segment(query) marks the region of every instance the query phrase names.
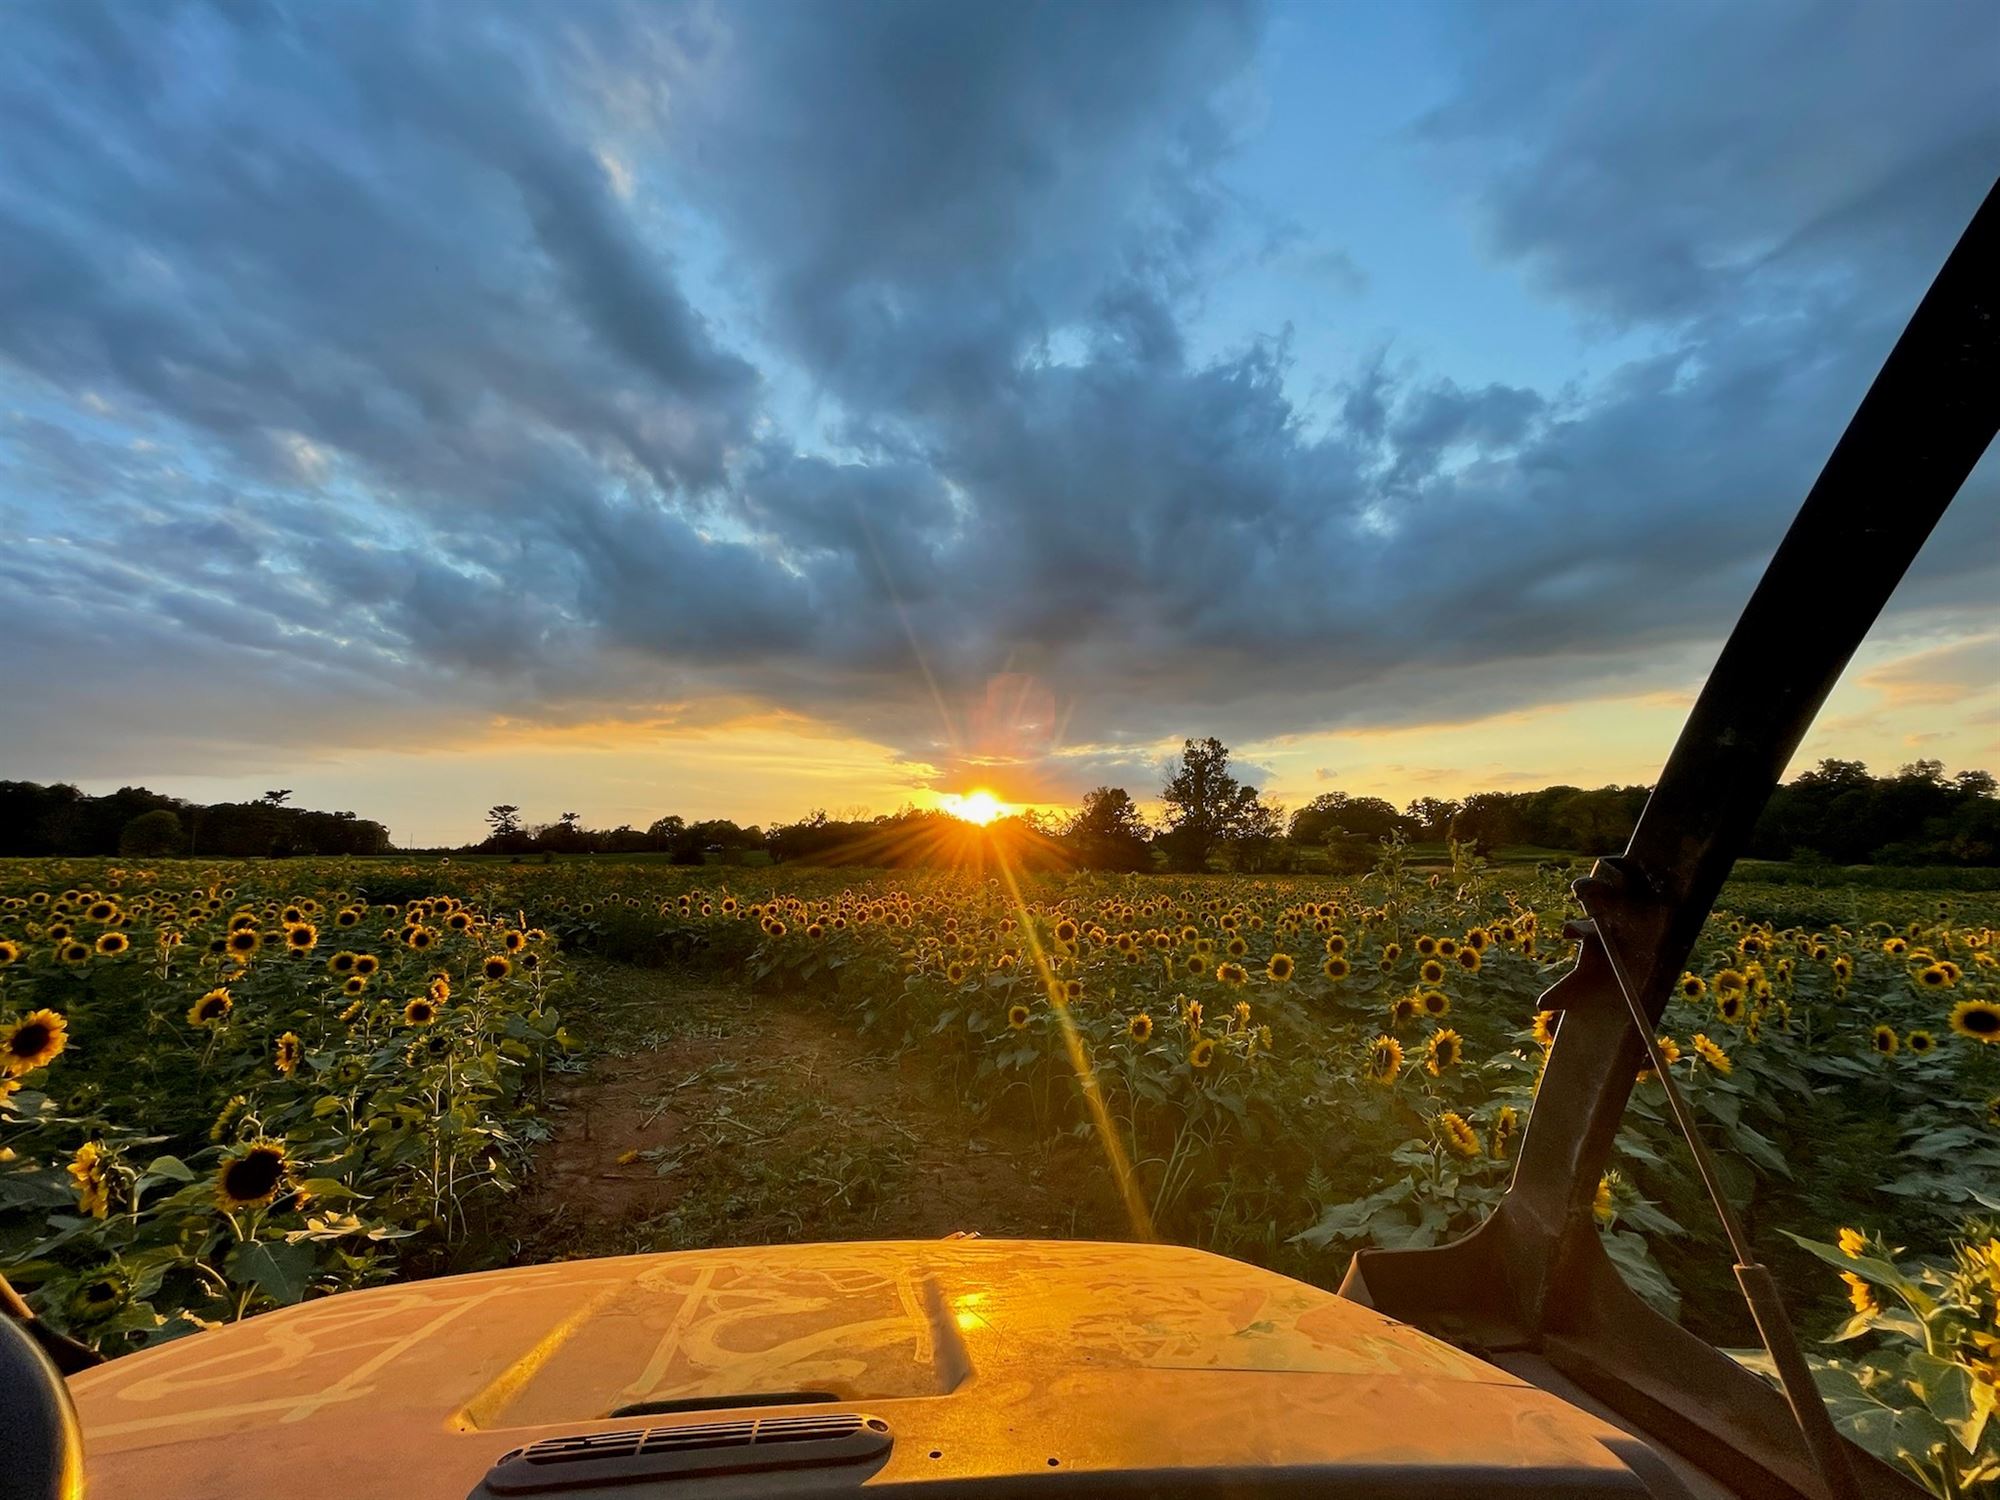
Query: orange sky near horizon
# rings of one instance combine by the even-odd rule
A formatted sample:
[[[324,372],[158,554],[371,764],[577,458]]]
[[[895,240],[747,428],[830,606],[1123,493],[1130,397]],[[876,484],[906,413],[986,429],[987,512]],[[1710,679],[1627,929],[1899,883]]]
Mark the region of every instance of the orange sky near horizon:
[[[901,755],[886,745],[787,713],[750,713],[692,729],[605,723],[538,730],[515,724],[483,727],[483,738],[437,748],[332,750],[261,773],[211,777],[148,777],[136,768],[129,780],[202,802],[254,798],[269,786],[291,786],[295,806],[348,809],[386,823],[399,845],[417,847],[465,843],[481,837],[486,807],[515,802],[532,823],[576,810],[589,826],[645,825],[667,812],[770,825],[823,808],[836,817],[886,813],[905,805],[933,806],[977,789],[1050,812],[1064,812],[1096,779],[1090,769],[1115,752],[1128,771],[1116,778],[1151,812],[1162,766],[1179,748],[1178,736],[1140,745],[1065,745],[1034,759],[983,758],[948,774],[949,746],[933,761]],[[1693,700],[1689,689],[1592,698],[1443,723],[1235,739],[1225,724],[1197,728],[1218,734],[1274,800],[1294,809],[1326,790],[1384,797],[1400,806],[1415,798],[1566,784],[1644,783],[1656,776]],[[1908,638],[1866,646],[1809,734],[1793,770],[1830,755],[1864,760],[1880,772],[1921,756],[1942,759],[1949,768],[2000,767],[2000,634]],[[1059,787],[1069,778],[1070,800],[1028,800],[1027,787]],[[120,781],[90,777],[86,790],[111,791]]]

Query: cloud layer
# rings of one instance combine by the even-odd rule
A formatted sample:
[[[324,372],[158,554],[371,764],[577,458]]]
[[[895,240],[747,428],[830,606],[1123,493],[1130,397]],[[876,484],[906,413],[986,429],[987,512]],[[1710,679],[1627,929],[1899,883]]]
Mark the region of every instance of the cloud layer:
[[[1517,6],[1446,14],[1451,97],[1395,130],[1411,170],[1463,205],[1465,230],[1570,318],[1647,351],[1587,384],[1466,384],[1385,351],[1348,369],[1301,371],[1282,328],[1241,330],[1220,357],[1194,356],[1190,332],[1235,238],[1278,206],[1244,201],[1232,169],[1257,129],[1270,16],[1254,6],[1022,7],[883,3],[861,7],[59,6],[14,16],[0,85],[0,437],[0,626],[25,660],[61,663],[0,729],[9,760],[102,775],[264,763],[275,749],[419,745],[488,720],[661,722],[740,702],[777,704],[950,772],[988,757],[1035,762],[1053,789],[1147,758],[1160,737],[1212,729],[1248,737],[1470,717],[1681,673],[1726,626],[1879,362],[2000,163],[2000,104],[1980,63],[2000,52],[2000,14],[1984,8],[1677,7],[1643,16]],[[1995,594],[1991,468],[1934,547],[1910,602],[1945,612]]]

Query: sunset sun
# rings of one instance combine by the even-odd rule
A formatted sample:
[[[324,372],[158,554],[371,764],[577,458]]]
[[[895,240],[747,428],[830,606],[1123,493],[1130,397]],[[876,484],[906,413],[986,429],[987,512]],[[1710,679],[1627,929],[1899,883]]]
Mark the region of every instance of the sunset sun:
[[[948,797],[943,802],[945,810],[954,816],[980,826],[988,825],[1006,813],[1006,807],[990,790],[978,789],[966,794]]]

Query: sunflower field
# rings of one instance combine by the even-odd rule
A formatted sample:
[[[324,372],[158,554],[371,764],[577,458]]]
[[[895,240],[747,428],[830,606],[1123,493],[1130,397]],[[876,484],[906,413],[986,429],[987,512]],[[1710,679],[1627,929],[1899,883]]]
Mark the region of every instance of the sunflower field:
[[[25,862],[0,870],[0,1263],[50,1320],[114,1352],[322,1291],[505,1260],[496,1218],[546,1136],[540,1091],[549,1073],[587,1067],[559,1012],[587,1005],[598,964],[658,968],[664,1006],[680,973],[726,982],[871,1037],[973,1122],[995,1119],[1086,1147],[1137,1236],[1170,1237],[1334,1284],[1357,1247],[1434,1245],[1476,1225],[1503,1193],[1559,1018],[1536,1004],[1571,956],[1567,877],[1552,869],[1413,868],[1392,851],[1360,880],[716,869],[608,862],[285,861],[222,866]],[[1664,1019],[1660,1042],[1760,1246],[1784,1279],[1844,1427],[1945,1494],[1980,1487],[2000,1473],[2000,1323],[2000,901],[1991,896],[1742,884],[1728,890]],[[1723,1246],[1654,1079],[1641,1077],[1594,1210],[1608,1250],[1637,1291],[1717,1344],[1751,1344]]]

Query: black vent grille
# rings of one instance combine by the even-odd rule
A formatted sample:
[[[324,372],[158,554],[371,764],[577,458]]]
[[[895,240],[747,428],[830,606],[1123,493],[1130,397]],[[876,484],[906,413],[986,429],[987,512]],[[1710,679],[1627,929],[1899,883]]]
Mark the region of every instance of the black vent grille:
[[[495,1494],[524,1494],[628,1480],[861,1462],[886,1453],[892,1440],[887,1422],[861,1414],[844,1412],[634,1428],[542,1440],[504,1455],[488,1474],[484,1486]]]

